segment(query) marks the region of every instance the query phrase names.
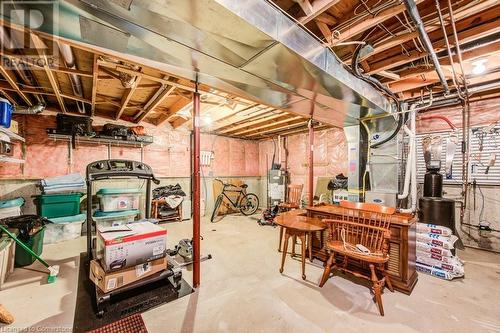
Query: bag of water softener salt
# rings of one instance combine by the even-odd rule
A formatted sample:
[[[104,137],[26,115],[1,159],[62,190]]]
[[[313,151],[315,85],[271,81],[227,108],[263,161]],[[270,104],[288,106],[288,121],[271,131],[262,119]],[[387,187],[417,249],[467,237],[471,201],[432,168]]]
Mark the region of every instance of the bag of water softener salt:
[[[435,225],[433,224],[417,223],[417,233],[427,233],[440,235],[445,236],[452,236],[453,232],[450,228],[442,226]]]
[[[420,263],[416,262],[416,267],[417,271],[419,271],[439,278],[447,280],[452,280],[453,278],[460,277],[460,275],[456,275],[450,272],[445,271],[441,269],[430,266]]]
[[[451,250],[440,247],[425,243],[426,242],[421,242],[417,240],[416,245],[417,251],[420,251],[428,253],[436,254],[442,256],[448,257],[452,257],[453,255],[452,251]]]
[[[426,234],[417,233],[416,237],[419,242],[425,243],[439,247],[443,247],[443,248],[451,250],[454,249],[454,244],[458,239],[458,237],[454,235],[448,237],[440,235],[428,233]]]
[[[418,253],[417,256],[417,262],[421,264],[423,264],[449,272],[457,276],[463,276],[465,272],[464,273],[464,268],[463,264],[455,262],[454,264],[444,263],[441,261],[427,257],[418,256]]]
[[[422,251],[421,249],[417,249],[416,256],[417,254],[417,259],[420,258],[428,258],[433,259],[439,261],[443,263],[454,265],[456,264],[460,265],[464,265],[464,262],[457,257],[455,256],[447,256],[435,253],[431,251]]]

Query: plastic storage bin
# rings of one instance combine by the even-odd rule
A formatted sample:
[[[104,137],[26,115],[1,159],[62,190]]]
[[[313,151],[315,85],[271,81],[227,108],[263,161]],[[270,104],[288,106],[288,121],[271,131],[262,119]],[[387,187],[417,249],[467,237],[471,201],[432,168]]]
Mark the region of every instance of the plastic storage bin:
[[[21,207],[25,202],[23,198],[19,197],[19,198],[8,200],[0,201],[0,219],[1,219],[13,216],[17,216],[21,215]]]
[[[52,223],[47,224],[46,226],[44,238],[44,244],[51,244],[65,241],[77,238],[81,235],[82,226],[86,219],[86,214],[79,214],[73,216],[54,218],[49,219]]]
[[[7,100],[3,98],[0,98],[0,126],[7,128],[9,128],[11,124],[12,116],[13,109],[11,103]]]
[[[138,210],[128,210],[130,211],[113,212],[109,212],[95,211],[93,218],[98,226],[102,226],[106,227],[113,226],[118,226],[129,223],[134,222],[135,218],[141,212]]]
[[[41,255],[43,250],[43,242],[45,227],[42,227],[34,234],[30,236],[29,242],[24,242],[25,245],[29,247],[32,251],[38,255]],[[26,266],[30,265],[34,262],[36,258],[31,255],[30,253],[26,252],[23,248],[16,244],[15,255],[15,265],[18,267]]]
[[[97,192],[97,195],[100,200],[100,210],[103,212],[112,212],[130,210],[135,210],[139,208],[139,203],[140,199],[141,191],[140,189],[102,189]]]
[[[80,199],[83,194],[81,193],[70,193],[68,194],[52,194],[42,195],[36,196],[35,202],[37,207],[37,215],[48,218],[55,218],[59,217],[72,216],[80,214]]]

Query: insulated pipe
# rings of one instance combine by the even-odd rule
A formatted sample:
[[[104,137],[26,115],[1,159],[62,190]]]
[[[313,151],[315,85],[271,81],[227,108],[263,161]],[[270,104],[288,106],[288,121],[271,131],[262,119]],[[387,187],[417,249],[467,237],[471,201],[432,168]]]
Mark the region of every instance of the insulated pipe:
[[[192,176],[193,188],[193,241],[192,239],[193,247],[193,287],[196,288],[200,286],[200,218],[201,220],[200,211],[201,213],[200,204],[201,191],[200,174],[200,95],[198,91],[198,84],[196,84],[196,90],[193,94],[193,150],[192,154],[193,162],[193,172]]]
[[[310,206],[313,206],[313,196],[314,198],[313,192],[314,170],[313,162],[314,142],[314,130],[312,122],[312,117],[309,121],[308,125],[309,131],[309,171],[308,169],[309,177],[309,196],[308,201]]]
[[[426,50],[429,54],[433,63],[435,70],[444,89],[446,94],[450,93],[449,92],[449,88],[444,75],[436,54],[434,50],[431,42],[428,36],[414,0],[403,0],[404,3],[409,14],[409,15],[416,26],[418,32],[424,46]]]
[[[404,185],[402,194],[398,194],[398,199],[404,199],[408,196],[409,192],[410,181],[411,169],[411,163],[413,158],[414,152],[414,142],[412,139],[412,134],[410,130],[408,129],[406,125],[403,128],[405,132],[409,135],[410,139],[409,146],[409,151],[407,160],[406,164],[405,173]]]

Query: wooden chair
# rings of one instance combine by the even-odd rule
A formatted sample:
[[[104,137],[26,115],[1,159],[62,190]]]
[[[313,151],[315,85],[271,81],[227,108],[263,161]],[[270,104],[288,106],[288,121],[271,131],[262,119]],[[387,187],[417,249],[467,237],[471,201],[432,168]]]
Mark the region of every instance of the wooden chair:
[[[341,219],[332,220],[328,219],[323,220],[328,225],[328,240],[326,246],[330,253],[329,259],[326,264],[320,284],[321,288],[329,278],[331,272],[337,269],[371,281],[373,290],[380,314],[384,316],[384,311],[381,297],[382,291],[386,283],[389,290],[393,291],[392,283],[386,269],[386,265],[389,259],[390,220],[396,209],[373,204],[366,204],[342,202],[341,206],[345,209]],[[348,267],[349,259],[359,261],[369,266],[370,274],[366,275],[361,271],[355,271]],[[369,250],[370,254],[361,253],[356,247],[359,243]],[[340,264],[336,262],[336,256],[344,258]],[[381,274],[382,278],[378,278],[377,271]]]
[[[301,196],[303,188],[303,184],[288,184],[288,190],[287,201],[283,203],[279,204],[279,212],[289,211],[295,209],[299,209],[300,205]],[[282,243],[283,237],[283,227],[280,226],[279,242],[279,246],[278,251],[281,252]],[[295,238],[292,243],[293,248],[292,253],[294,253],[296,240]]]

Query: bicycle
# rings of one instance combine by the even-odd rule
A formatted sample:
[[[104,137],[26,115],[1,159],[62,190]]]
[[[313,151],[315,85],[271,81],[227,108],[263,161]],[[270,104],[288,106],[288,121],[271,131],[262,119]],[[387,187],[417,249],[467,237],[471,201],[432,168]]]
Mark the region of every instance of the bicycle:
[[[223,186],[223,190],[218,196],[216,200],[213,212],[211,218],[211,222],[213,223],[216,216],[217,216],[219,208],[223,201],[224,197],[230,202],[234,209],[239,209],[242,214],[246,216],[252,215],[257,211],[259,204],[259,200],[257,196],[253,193],[246,193],[247,183],[240,186],[232,185],[234,184],[225,183],[218,179],[214,179],[220,182]],[[229,192],[234,193],[238,193],[235,202],[225,193]]]

